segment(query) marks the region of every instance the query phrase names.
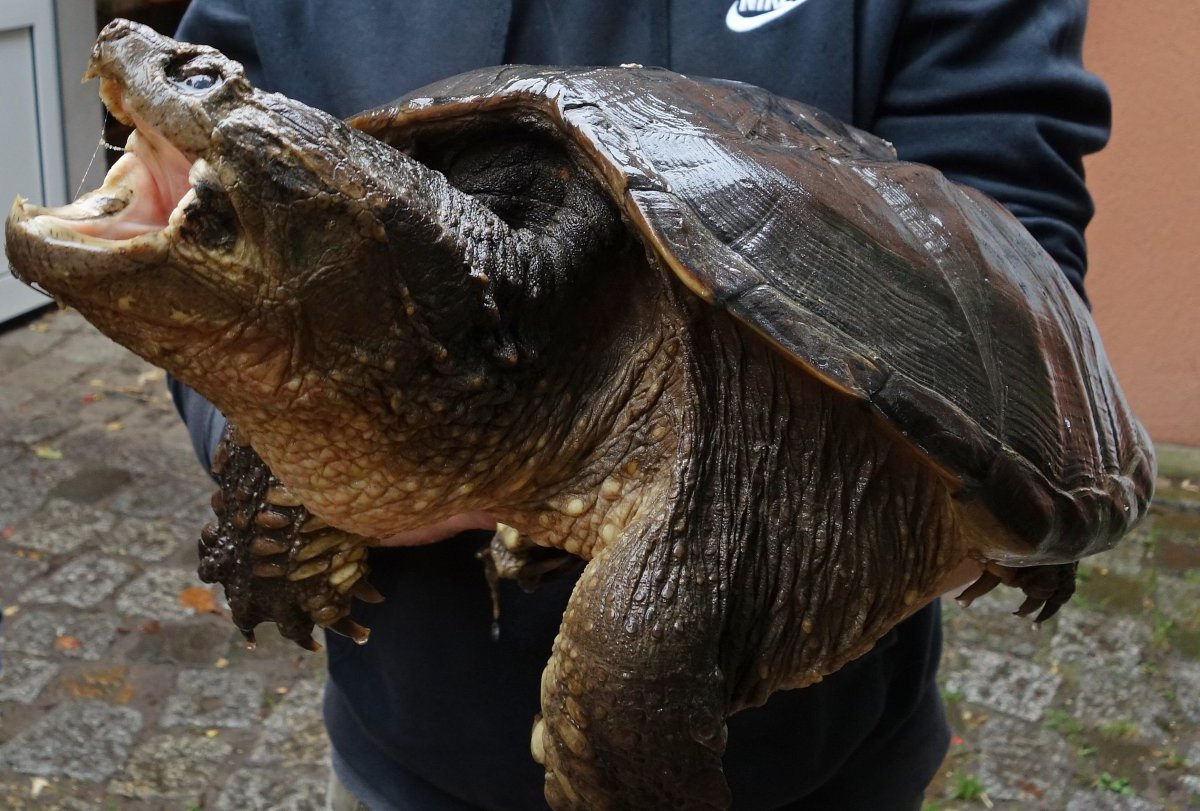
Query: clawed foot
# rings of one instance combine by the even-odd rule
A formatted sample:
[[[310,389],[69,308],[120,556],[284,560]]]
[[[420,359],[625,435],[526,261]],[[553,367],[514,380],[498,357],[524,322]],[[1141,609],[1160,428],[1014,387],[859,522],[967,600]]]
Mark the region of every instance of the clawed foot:
[[[983,574],[956,598],[961,605],[967,606],[1002,583],[1008,586],[1021,589],[1027,598],[1013,614],[1023,617],[1041,609],[1034,620],[1035,627],[1052,617],[1071,597],[1075,591],[1078,563],[1073,563],[1024,567],[1009,567],[993,563],[985,563]]]
[[[365,556],[370,539],[333,529],[311,513],[275,478],[260,457],[230,429],[225,435],[214,461],[214,472],[221,486],[211,501],[218,520],[206,526],[201,533],[199,575],[204,582],[222,582],[236,624],[252,647],[255,642],[254,627],[263,621],[275,621],[281,634],[312,652],[321,648],[311,635],[316,624],[365,644],[370,631],[349,618],[351,597],[377,603],[383,598],[364,578],[367,571]]]

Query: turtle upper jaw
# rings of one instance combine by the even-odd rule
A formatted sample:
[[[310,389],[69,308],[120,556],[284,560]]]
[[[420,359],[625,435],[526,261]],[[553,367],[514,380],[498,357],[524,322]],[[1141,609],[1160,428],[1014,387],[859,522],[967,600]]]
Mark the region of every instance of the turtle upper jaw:
[[[100,96],[114,117],[136,128],[126,144],[125,153],[108,172],[101,186],[63,207],[43,207],[18,198],[11,208],[6,225],[6,248],[16,277],[82,309],[85,300],[105,297],[102,283],[127,271],[142,273],[167,261],[173,247],[180,242],[185,218],[204,214],[203,207],[222,192],[214,170],[203,157],[212,141],[213,111],[203,95],[185,87],[179,91],[168,73],[170,69],[197,47],[183,46],[135,24],[120,20],[107,27],[98,41],[85,77],[101,79]],[[224,66],[212,67],[213,58],[202,48],[191,60],[199,65],[186,68],[218,75],[218,67],[235,80],[240,78],[240,66],[221,57]],[[224,87],[224,78],[215,92],[225,91],[225,105],[241,91]],[[212,193],[199,200],[194,187],[202,181]]]

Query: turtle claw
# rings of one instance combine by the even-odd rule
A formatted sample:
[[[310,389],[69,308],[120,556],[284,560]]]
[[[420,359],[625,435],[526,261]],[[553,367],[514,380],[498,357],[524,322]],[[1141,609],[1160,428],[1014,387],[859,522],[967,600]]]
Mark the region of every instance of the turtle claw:
[[[985,569],[978,579],[957,596],[956,601],[965,608],[973,604],[975,600],[991,591],[1002,582],[1000,578],[991,572]]]
[[[313,652],[322,649],[311,637],[315,626],[325,626],[364,644],[369,631],[348,618],[353,598],[379,603],[384,597],[365,581],[367,538],[343,532],[314,517],[275,477],[254,450],[227,432],[217,455],[220,465],[213,465],[221,488],[212,500],[218,521],[205,527],[200,538],[200,578],[206,582],[220,582],[224,587],[234,621],[252,647],[254,640],[253,630],[260,622],[275,621],[282,636]]]
[[[256,636],[253,629],[248,630],[239,628],[245,640],[245,646],[247,650],[254,650],[257,646]]]
[[[1022,590],[1027,597],[1013,615],[1024,617],[1039,611],[1033,622],[1035,628],[1055,615],[1062,606],[1068,602],[1075,590],[1075,579],[1078,563],[1070,563],[1023,567],[1010,567],[988,562],[981,576],[955,599],[965,608],[1001,583]]]
[[[311,652],[316,653],[320,652],[323,648],[323,646],[310,636],[301,640],[294,640],[299,646]]]
[[[382,603],[385,598],[375,587],[365,580],[359,580],[351,590],[350,594],[357,599],[367,603],[375,604]]]
[[[325,627],[329,630],[351,639],[358,645],[363,645],[368,641],[371,630],[357,623],[348,617],[345,617],[332,624]]]

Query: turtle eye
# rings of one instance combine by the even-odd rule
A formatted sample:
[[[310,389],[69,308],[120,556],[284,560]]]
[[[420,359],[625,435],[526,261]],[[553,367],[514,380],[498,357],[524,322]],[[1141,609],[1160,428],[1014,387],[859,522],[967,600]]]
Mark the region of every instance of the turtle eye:
[[[223,80],[223,76],[219,70],[202,58],[169,65],[166,72],[168,80],[183,92],[198,94],[208,91],[220,84]]]
[[[208,73],[200,73],[182,77],[174,81],[178,84],[191,91],[197,92],[209,89],[217,84],[219,77]]]

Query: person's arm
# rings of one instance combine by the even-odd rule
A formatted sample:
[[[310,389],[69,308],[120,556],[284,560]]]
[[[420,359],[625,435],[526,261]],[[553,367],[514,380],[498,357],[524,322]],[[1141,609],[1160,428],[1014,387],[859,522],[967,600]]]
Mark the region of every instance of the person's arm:
[[[178,40],[211,46],[221,51],[224,55],[241,63],[251,84],[260,88],[263,84],[263,73],[247,7],[244,0],[193,0],[186,11],[174,35]]]
[[[952,179],[979,188],[1010,209],[1059,264],[1075,289],[1082,295],[1086,256],[1083,232],[1094,210],[1084,183],[1082,157],[1104,146],[1110,132],[1111,110],[1104,84],[1081,66],[1081,53],[1087,0],[1058,0],[1049,4],[1024,0],[911,0],[899,25],[888,75],[882,83],[871,130],[894,143],[901,158],[935,166]]]

